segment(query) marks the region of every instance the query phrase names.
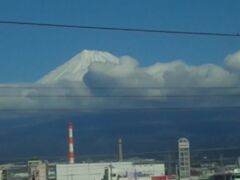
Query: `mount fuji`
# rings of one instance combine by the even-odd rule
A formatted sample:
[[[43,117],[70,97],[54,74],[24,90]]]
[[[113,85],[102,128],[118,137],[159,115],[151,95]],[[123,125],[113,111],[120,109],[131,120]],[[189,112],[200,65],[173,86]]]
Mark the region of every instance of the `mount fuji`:
[[[1,93],[9,95],[0,99],[0,108],[9,110],[1,112],[0,121],[0,160],[26,160],[32,157],[67,157],[67,125],[70,120],[75,126],[74,133],[76,145],[76,155],[80,157],[94,158],[99,154],[116,154],[116,142],[119,137],[123,137],[125,157],[129,154],[142,154],[147,156],[146,152],[175,150],[178,137],[183,136],[189,138],[193,148],[235,146],[240,143],[239,132],[239,120],[240,112],[238,108],[205,108],[211,106],[215,107],[240,106],[236,96],[210,96],[215,93],[240,93],[236,90],[210,87],[229,87],[239,85],[240,71],[236,65],[233,71],[232,65],[240,60],[240,52],[227,56],[224,67],[211,64],[196,66],[187,64],[180,60],[164,63],[157,63],[148,67],[141,67],[136,60],[128,56],[117,57],[107,52],[85,50],[46,75],[35,83],[31,84],[29,89],[20,85],[13,85],[13,87],[21,87],[15,91],[12,87],[11,91],[5,88]],[[106,108],[110,111],[82,111],[88,109],[94,108],[99,109]],[[18,94],[21,98],[11,98],[8,93]],[[190,87],[207,87],[207,89],[186,89]],[[122,111],[117,108],[124,108],[132,111]],[[193,97],[186,97],[190,93]],[[179,85],[179,89],[173,89]],[[171,108],[178,106],[178,109]]]
[[[106,63],[115,64],[119,64],[119,59],[111,54],[107,52],[89,50],[85,50],[75,56],[64,64],[58,67],[54,70],[49,73],[39,80],[38,83],[43,84],[55,83],[63,81],[68,81],[75,82],[73,81],[79,82],[83,82],[83,78],[85,74],[89,71],[89,67],[93,64],[95,63],[99,63],[108,64]]]

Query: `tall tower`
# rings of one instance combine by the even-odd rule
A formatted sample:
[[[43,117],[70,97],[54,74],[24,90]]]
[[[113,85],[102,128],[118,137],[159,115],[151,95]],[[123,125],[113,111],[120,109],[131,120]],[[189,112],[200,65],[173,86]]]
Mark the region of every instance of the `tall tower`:
[[[122,140],[120,137],[118,140],[118,161],[121,162],[123,161],[123,151],[122,144]]]
[[[190,157],[190,144],[187,138],[180,138],[178,141],[178,146],[179,162],[179,174],[180,178],[187,178],[191,176],[191,172]]]
[[[73,164],[75,160],[74,151],[74,147],[73,132],[73,127],[72,123],[69,123],[68,128],[68,137],[69,151],[69,163],[72,164]]]

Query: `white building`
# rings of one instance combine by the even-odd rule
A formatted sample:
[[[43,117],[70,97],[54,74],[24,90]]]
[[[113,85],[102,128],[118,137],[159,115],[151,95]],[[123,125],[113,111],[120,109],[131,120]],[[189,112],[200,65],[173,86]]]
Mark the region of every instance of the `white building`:
[[[47,163],[43,162],[39,160],[30,160],[32,161],[28,161],[28,172],[29,178],[27,179],[32,180],[47,180],[47,174],[48,176],[47,169]]]
[[[124,180],[125,179],[129,179],[134,176],[138,176],[140,180],[151,179],[151,176],[160,176],[165,175],[165,168],[164,164],[135,164],[131,162],[114,162],[112,163],[93,163],[71,164],[57,164],[56,167],[56,179],[59,180],[99,180],[103,179],[105,173],[107,168],[108,172],[108,176],[111,176],[110,180],[114,180],[118,178],[116,177],[121,177],[120,179]]]
[[[190,157],[190,144],[187,138],[180,138],[178,141],[178,145],[179,161],[179,175],[181,179],[185,178],[189,178],[191,176],[191,172]]]

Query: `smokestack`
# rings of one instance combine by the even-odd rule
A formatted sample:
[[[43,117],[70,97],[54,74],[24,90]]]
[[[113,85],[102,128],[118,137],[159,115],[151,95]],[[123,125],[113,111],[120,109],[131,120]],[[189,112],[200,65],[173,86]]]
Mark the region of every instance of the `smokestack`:
[[[69,140],[68,138],[69,150],[69,163],[72,164],[73,164],[75,160],[74,151],[74,147],[73,132],[73,127],[72,123],[69,123],[68,127],[68,131],[69,135],[68,133],[69,137],[68,135]]]
[[[121,162],[123,161],[123,151],[122,144],[122,140],[120,137],[118,140],[118,161]]]

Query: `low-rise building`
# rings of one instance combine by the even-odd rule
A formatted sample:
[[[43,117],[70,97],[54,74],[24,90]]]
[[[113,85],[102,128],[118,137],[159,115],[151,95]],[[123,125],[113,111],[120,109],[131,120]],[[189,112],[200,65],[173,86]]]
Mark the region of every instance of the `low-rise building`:
[[[47,163],[45,162],[43,162],[39,160],[30,160],[32,161],[28,161],[28,170],[29,178],[27,179],[32,180],[47,180],[48,172],[47,167]]]
[[[56,179],[59,180],[100,180],[104,179],[104,177],[110,176],[110,180],[120,179],[120,177],[124,180],[124,178],[130,179],[136,177],[136,176],[141,180],[146,180],[151,179],[152,176],[161,176],[165,175],[165,168],[164,164],[157,164],[151,163],[153,164],[135,164],[131,162],[115,162],[109,163],[106,162],[102,163],[92,163],[70,164],[57,164],[56,167]],[[106,169],[108,172],[107,176],[106,174]]]

